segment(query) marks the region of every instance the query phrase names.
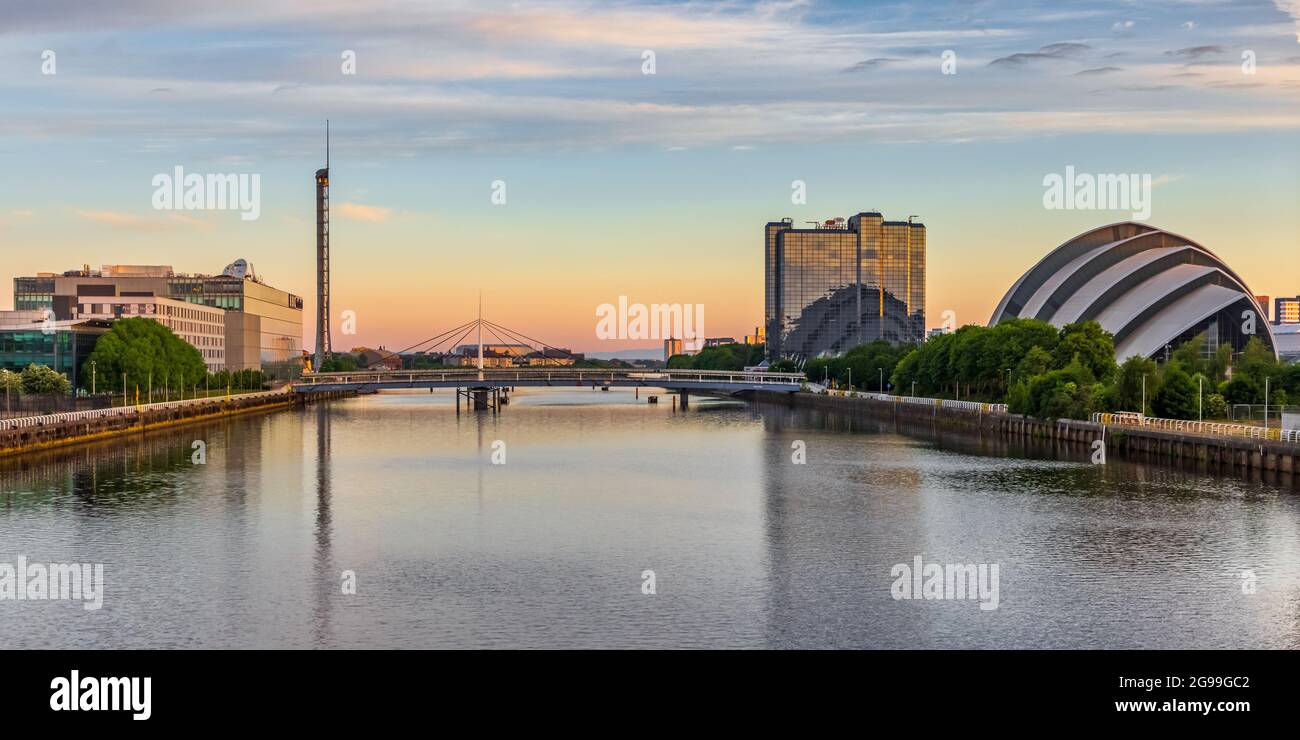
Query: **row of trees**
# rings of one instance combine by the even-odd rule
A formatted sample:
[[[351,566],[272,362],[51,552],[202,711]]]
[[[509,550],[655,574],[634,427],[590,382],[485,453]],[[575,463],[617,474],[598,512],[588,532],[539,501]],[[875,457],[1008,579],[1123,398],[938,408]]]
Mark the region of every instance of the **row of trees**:
[[[898,363],[914,349],[909,345],[895,345],[883,340],[877,340],[853,348],[840,357],[830,358],[815,358],[807,361],[804,366],[804,373],[810,381],[825,383],[833,382],[838,385],[878,390],[892,382]]]
[[[1237,357],[1227,345],[1209,353],[1205,334],[1192,338],[1170,354],[1167,362],[1157,363],[1145,357],[1131,357],[1116,366],[1113,337],[1092,320],[1058,328],[1035,319],[1017,319],[989,327],[970,325],[911,350],[895,367],[892,384],[902,391],[922,395],[990,401],[1006,400],[1011,411],[1046,418],[1086,418],[1095,411],[1137,411],[1169,418],[1225,417],[1229,404],[1264,404],[1265,387],[1270,388],[1268,403],[1278,407],[1300,397],[1300,365],[1281,365],[1263,342],[1253,337]]]
[[[670,356],[666,364],[667,369],[684,369],[738,371],[750,366],[755,366],[762,362],[764,355],[764,345],[750,345],[738,343],[732,343],[712,347],[708,347],[693,355],[682,354]]]
[[[25,394],[30,395],[68,395],[71,391],[71,385],[66,376],[44,365],[31,364],[18,374],[6,369],[0,371],[0,391],[9,396]]]

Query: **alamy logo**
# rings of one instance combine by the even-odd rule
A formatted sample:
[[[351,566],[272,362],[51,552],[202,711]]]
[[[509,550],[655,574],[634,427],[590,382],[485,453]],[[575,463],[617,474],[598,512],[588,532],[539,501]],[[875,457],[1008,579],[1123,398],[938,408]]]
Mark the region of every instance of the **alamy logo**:
[[[1151,216],[1151,195],[1152,179],[1150,173],[1118,173],[1100,174],[1076,173],[1073,166],[1066,166],[1064,175],[1049,172],[1043,179],[1042,184],[1046,188],[1042,200],[1044,207],[1049,210],[1131,210],[1133,220],[1145,220]]]
[[[701,348],[704,340],[704,304],[652,304],[648,306],[640,303],[629,304],[627,296],[620,296],[617,306],[607,303],[597,307],[596,337],[600,339],[682,339],[684,349],[695,351]]]
[[[26,556],[18,556],[16,564],[0,563],[0,601],[8,600],[21,601],[77,600],[84,601],[83,609],[94,612],[103,606],[104,564],[50,563],[28,563]]]
[[[889,574],[896,579],[891,586],[891,594],[895,600],[964,600],[979,601],[980,610],[996,610],[999,605],[999,564],[954,564],[924,563],[922,556],[916,555],[911,566],[905,563],[895,564]]]
[[[260,174],[225,174],[211,173],[204,175],[193,173],[185,174],[182,166],[177,165],[173,174],[159,173],[153,177],[152,184],[155,189],[152,198],[152,205],[157,210],[239,210],[242,221],[257,220],[260,215]]]
[[[131,711],[133,720],[148,720],[151,716],[151,678],[99,678],[89,676],[82,678],[78,670],[71,670],[69,678],[57,677],[51,681],[50,688],[54,690],[50,700],[50,708],[55,711]]]

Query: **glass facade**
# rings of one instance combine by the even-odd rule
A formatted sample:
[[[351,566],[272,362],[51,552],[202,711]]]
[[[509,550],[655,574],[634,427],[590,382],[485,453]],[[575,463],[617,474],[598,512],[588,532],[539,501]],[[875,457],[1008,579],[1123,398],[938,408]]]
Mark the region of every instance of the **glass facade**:
[[[850,218],[844,228],[795,229],[789,220],[765,225],[765,249],[767,352],[769,360],[839,354],[861,344],[880,339],[895,343],[920,343],[924,336],[925,268],[925,228],[921,223],[885,222],[879,213],[861,213]]]
[[[60,329],[48,333],[39,329],[0,329],[0,368],[18,372],[33,364],[48,366],[67,376],[75,388],[85,362],[92,352],[98,339],[108,329],[106,324],[100,327],[79,326],[69,329]]]
[[[55,280],[46,278],[14,278],[15,310],[35,310],[52,309],[55,290]]]

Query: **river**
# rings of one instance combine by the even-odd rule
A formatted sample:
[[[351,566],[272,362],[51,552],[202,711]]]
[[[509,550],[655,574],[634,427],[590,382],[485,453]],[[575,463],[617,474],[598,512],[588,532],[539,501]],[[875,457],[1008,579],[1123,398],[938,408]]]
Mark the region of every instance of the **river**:
[[[104,565],[103,608],[88,611],[80,601],[0,601],[0,648],[834,648],[1294,648],[1300,646],[1300,494],[1268,483],[1118,462],[1092,466],[1083,455],[1007,449],[900,435],[886,428],[848,429],[842,419],[778,406],[693,398],[689,411],[676,411],[665,393],[656,406],[628,391],[538,390],[517,393],[499,415],[456,411],[449,394],[383,394],[172,429],[0,462],[0,562],[99,563]],[[996,598],[895,598],[919,556],[924,563],[997,566]]]

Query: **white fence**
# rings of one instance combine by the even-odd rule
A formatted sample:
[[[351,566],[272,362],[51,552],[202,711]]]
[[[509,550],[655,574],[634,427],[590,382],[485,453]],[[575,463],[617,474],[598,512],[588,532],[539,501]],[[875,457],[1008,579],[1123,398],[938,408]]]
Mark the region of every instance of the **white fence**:
[[[155,403],[132,406],[53,414],[12,419],[0,420],[0,431],[38,427],[124,416],[133,416],[146,411],[178,408],[211,402],[220,402],[227,397],[217,397]],[[287,390],[270,391],[238,395],[229,398],[255,398],[286,394]]]
[[[1150,417],[1134,412],[1121,412],[1117,413],[1094,413],[1091,418],[1093,422],[1109,425],[1126,425],[1180,432],[1221,436],[1245,437],[1256,439],[1284,441],[1296,443],[1300,441],[1300,431],[1230,423],[1169,419]]]
[[[838,397],[866,398],[878,401],[909,404],[983,412],[1007,412],[1007,404],[989,403],[909,396],[900,396],[888,394],[864,392],[854,392],[839,390],[828,390],[825,394]]]

